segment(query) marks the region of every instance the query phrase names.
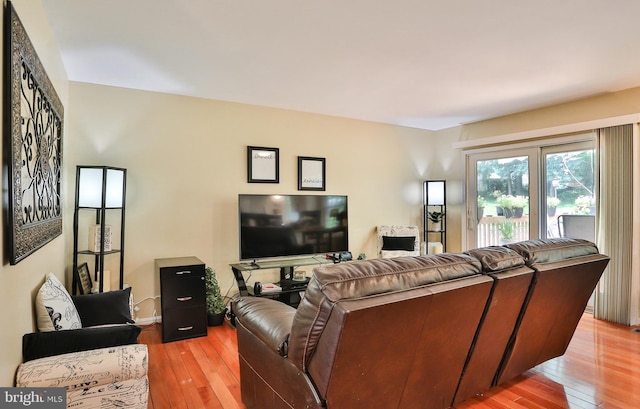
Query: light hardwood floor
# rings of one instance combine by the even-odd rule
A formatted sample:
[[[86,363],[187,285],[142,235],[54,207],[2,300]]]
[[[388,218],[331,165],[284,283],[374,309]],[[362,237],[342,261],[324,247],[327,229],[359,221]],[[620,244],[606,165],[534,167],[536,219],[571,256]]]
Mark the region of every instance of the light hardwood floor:
[[[510,381],[457,405],[456,409],[519,408],[542,408],[546,409],[565,408],[640,408],[640,334],[627,327],[596,320],[590,314],[584,314],[567,352],[563,357],[557,358],[540,365]],[[155,324],[144,328],[139,341],[149,345],[150,409],[177,408],[244,408],[240,397],[239,370],[235,330],[226,323],[222,326],[209,328],[207,337],[162,344],[159,325]]]

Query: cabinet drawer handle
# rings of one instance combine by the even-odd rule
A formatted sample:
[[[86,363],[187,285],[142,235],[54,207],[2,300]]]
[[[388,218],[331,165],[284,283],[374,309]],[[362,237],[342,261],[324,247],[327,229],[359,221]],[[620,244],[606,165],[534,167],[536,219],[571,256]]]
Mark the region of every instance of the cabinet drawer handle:
[[[190,326],[186,327],[180,327],[179,326],[178,331],[188,331],[194,328],[192,327],[194,326]]]
[[[191,274],[191,270],[186,270],[184,271],[180,271],[176,272],[176,276],[177,275]]]
[[[189,296],[185,297],[178,297],[177,300],[183,302],[183,301],[187,301],[192,300],[193,297]]]

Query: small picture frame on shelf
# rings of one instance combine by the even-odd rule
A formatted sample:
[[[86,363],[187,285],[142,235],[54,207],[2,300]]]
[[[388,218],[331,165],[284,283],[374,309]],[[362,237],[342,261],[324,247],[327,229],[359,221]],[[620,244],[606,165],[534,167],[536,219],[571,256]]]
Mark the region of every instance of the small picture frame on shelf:
[[[76,281],[78,284],[79,290],[81,295],[86,294],[90,294],[92,287],[92,281],[87,263],[85,262],[77,267],[76,271],[74,273],[76,276]]]
[[[279,183],[279,149],[275,148],[248,146],[247,151],[248,183]]]
[[[310,157],[306,157],[298,156],[298,190],[321,191],[325,191],[326,187],[325,179],[326,179],[326,158]]]

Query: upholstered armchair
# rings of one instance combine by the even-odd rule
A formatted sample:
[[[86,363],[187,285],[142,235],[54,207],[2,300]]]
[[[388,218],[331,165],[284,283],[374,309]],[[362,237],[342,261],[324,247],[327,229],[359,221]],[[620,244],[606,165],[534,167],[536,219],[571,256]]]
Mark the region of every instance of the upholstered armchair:
[[[378,253],[381,258],[387,258],[407,256],[420,256],[420,243],[419,230],[417,226],[403,226],[381,225],[377,227]]]
[[[148,355],[147,346],[143,344],[135,344],[103,348],[52,356],[29,361],[19,365],[16,377],[16,386],[45,388],[50,387],[63,387],[67,389],[67,408],[87,407],[92,408],[121,407],[143,409],[147,408],[149,387],[148,382]]]
[[[19,366],[16,376],[16,387],[65,387],[67,391],[67,407],[107,407],[123,405],[129,408],[146,408],[148,397],[148,357],[146,345],[136,344],[141,328],[133,324],[130,310],[131,288],[127,289],[87,295],[71,296],[54,274],[49,273],[37,295],[35,304],[38,332],[23,335],[23,363]]]
[[[74,296],[70,296],[66,289],[54,274],[50,273],[36,295],[35,306],[38,332],[23,335],[23,361],[49,356],[113,346],[136,343],[141,328],[133,324],[130,307],[131,288],[103,293]]]

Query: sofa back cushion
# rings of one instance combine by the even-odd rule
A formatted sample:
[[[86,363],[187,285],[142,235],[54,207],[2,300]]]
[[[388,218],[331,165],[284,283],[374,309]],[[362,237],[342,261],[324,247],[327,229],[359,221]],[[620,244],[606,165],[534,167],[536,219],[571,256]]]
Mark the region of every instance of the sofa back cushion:
[[[501,383],[547,360],[564,354],[588,302],[609,260],[608,256],[600,254],[594,244],[586,240],[565,238],[526,241],[508,245],[512,249],[521,254],[528,265],[536,271],[533,285],[517,329],[514,333],[511,344],[511,349],[506,353],[503,365],[497,378],[497,384]]]
[[[505,352],[508,348],[511,337],[516,327],[531,288],[535,270],[525,265],[523,257],[513,250],[502,246],[493,246],[471,250],[467,253],[479,259],[483,267],[483,272],[494,279],[490,302],[486,306],[481,324],[478,329],[472,349],[459,383],[454,402],[458,403],[491,388]]]
[[[328,407],[367,408],[413,408],[448,407],[452,400],[492,288],[493,280],[485,275],[475,274],[471,276],[438,282],[406,290],[384,293],[336,302],[307,364],[309,374]]]
[[[343,263],[315,268],[304,297],[299,306],[295,315],[289,342],[289,357],[299,369],[306,371],[308,358],[313,354],[319,339],[335,304],[342,300],[360,299],[381,294],[391,293],[475,275],[481,273],[481,266],[479,261],[467,255],[446,253],[441,255],[431,256],[407,257],[391,259],[378,259]]]
[[[479,260],[482,266],[482,271],[487,274],[508,270],[524,266],[525,265],[525,261],[523,257],[515,251],[509,248],[501,246],[490,246],[492,247],[487,247],[470,250],[466,253]]]
[[[553,239],[545,239],[531,240],[510,244],[506,246],[519,254],[524,258],[527,265],[541,265],[569,260],[587,256],[599,254],[598,249],[595,244],[589,241],[581,239],[565,238],[555,238]]]

